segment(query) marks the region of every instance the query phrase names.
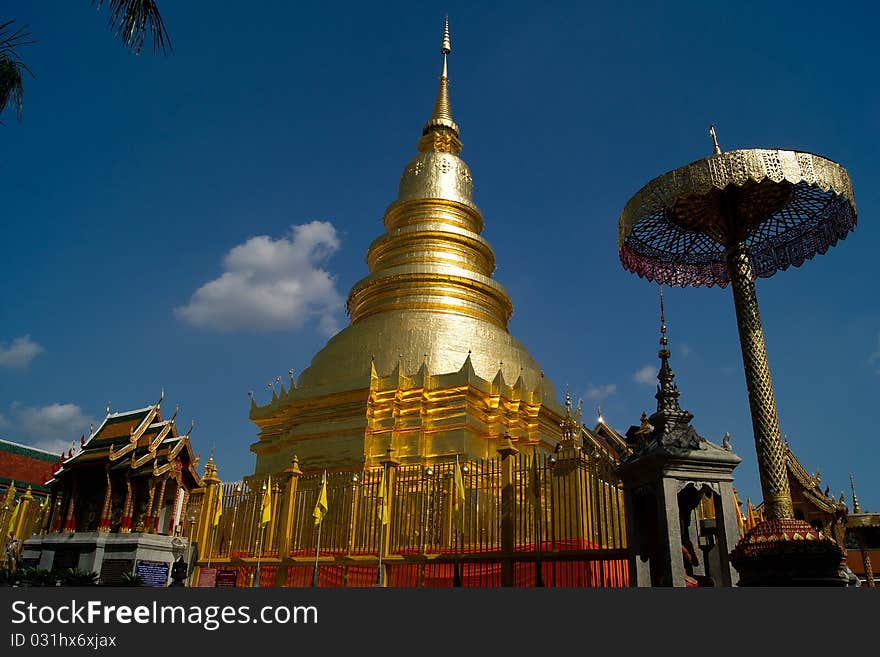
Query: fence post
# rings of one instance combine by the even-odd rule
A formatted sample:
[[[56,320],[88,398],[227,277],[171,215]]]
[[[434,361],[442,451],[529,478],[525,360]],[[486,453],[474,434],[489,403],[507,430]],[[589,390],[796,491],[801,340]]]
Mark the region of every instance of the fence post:
[[[502,586],[514,586],[514,569],[513,558],[515,538],[515,504],[516,496],[514,476],[514,456],[519,452],[512,443],[509,436],[505,436],[504,440],[497,450],[501,457],[501,551],[502,555],[501,574]]]
[[[30,517],[31,509],[35,502],[30,484],[19,501],[20,506],[18,515],[16,521],[12,530],[16,538],[18,538],[21,545],[30,535],[28,528]]]
[[[217,473],[217,469],[211,457],[205,467],[205,472],[202,478],[203,485],[202,494],[202,501],[197,520],[198,526],[191,539],[198,545],[198,553],[201,558],[206,560],[209,548],[210,533],[216,505],[222,503],[222,493],[217,486],[220,482]]]
[[[282,561],[276,572],[275,586],[280,587],[286,585],[288,566],[284,564],[284,560],[289,557],[295,507],[295,502],[299,478],[303,475],[299,465],[298,457],[294,455],[290,466],[281,473],[281,477],[286,480],[280,508],[280,518],[278,523],[279,539],[279,557]]]
[[[394,514],[395,486],[397,479],[397,469],[401,462],[392,456],[393,449],[389,446],[385,458],[380,461],[383,468],[387,465],[388,480],[387,483],[387,496],[386,500],[388,515],[388,522],[381,529],[382,534],[380,546],[385,556],[391,553],[391,542],[392,535],[391,528],[394,521]],[[382,585],[387,586],[387,564],[383,562],[382,567],[381,579]]]

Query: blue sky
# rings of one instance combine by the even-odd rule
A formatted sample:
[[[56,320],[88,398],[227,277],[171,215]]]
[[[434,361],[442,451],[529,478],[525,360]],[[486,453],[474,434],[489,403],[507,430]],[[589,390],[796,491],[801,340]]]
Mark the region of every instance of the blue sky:
[[[171,56],[127,54],[106,29],[104,15],[82,2],[4,2],[4,16],[29,24],[37,43],[20,51],[35,77],[26,79],[23,123],[6,111],[0,129],[4,238],[0,244],[0,436],[50,447],[68,444],[103,416],[108,399],[115,410],[145,406],[166,386],[166,410],[179,401],[183,427],[196,420],[193,442],[205,458],[214,445],[222,478],[252,473],[256,428],[247,420],[249,389],[265,401],[268,381],[305,368],[333,328],[345,325],[343,302],[351,285],[366,273],[365,257],[434,101],[443,14],[450,14],[453,49],[450,72],[453,109],[498,265],[495,277],[507,287],[516,308],[510,331],[526,344],[561,392],[568,384],[591,415],[600,402],[607,420],[623,431],[653,405],[658,329],[656,287],[624,271],[617,258],[616,221],[627,199],[652,177],[711,153],[708,125],[715,123],[722,148],[777,147],[816,152],[841,163],[852,174],[860,225],[828,254],[757,284],[782,428],[803,464],[839,494],[853,471],[863,507],[878,510],[876,407],[880,385],[880,314],[876,282],[879,91],[874,81],[876,11],[859,4],[834,13],[821,3],[571,3],[372,3],[246,3],[159,2],[175,47]],[[727,430],[744,461],[736,473],[741,496],[761,499],[730,289],[669,289],[666,296],[673,369],[697,430],[716,443]]]

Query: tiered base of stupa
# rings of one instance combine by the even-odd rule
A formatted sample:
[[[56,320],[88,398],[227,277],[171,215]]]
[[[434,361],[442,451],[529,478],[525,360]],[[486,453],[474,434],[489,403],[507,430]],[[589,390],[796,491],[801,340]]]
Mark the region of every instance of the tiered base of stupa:
[[[320,469],[339,470],[378,465],[390,448],[395,459],[402,463],[425,463],[454,459],[456,455],[465,460],[496,457],[506,433],[519,448],[550,451],[560,438],[560,425],[564,412],[554,401],[542,398],[541,388],[529,389],[521,376],[509,386],[500,371],[492,381],[479,377],[469,355],[458,372],[432,375],[424,364],[415,372],[407,374],[398,366],[386,376],[379,376],[373,367],[370,376],[344,384],[329,384],[281,391],[265,406],[252,405],[250,417],[261,429],[258,442],[250,446],[257,456],[255,476],[277,473],[287,468],[295,454],[303,471]]]

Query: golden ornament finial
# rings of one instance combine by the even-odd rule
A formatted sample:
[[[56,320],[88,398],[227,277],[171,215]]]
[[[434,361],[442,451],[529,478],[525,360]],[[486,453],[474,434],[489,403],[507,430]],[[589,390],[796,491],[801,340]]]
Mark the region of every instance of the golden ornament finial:
[[[447,73],[446,56],[451,53],[451,42],[450,40],[448,14],[445,18],[444,32],[441,45],[441,53],[443,56],[443,66],[442,77],[447,77]]]
[[[713,154],[718,155],[722,153],[721,149],[718,142],[714,124],[710,125],[709,133],[712,139],[713,143]]]
[[[853,513],[861,513],[861,508],[857,497],[855,488],[854,483],[854,478],[851,472],[849,476],[851,485],[852,493],[853,509]]]
[[[442,69],[437,98],[430,119],[424,126],[423,135],[440,130],[444,128],[452,132],[454,136],[458,138],[458,127],[453,120],[449,98],[448,81],[447,55],[451,53],[451,43],[449,34],[448,17],[446,17],[441,45],[441,53],[443,58]]]
[[[659,294],[661,318],[661,328],[660,326],[661,334],[660,343],[664,348],[668,345],[667,330],[665,319],[665,310],[664,303],[663,290],[662,285],[659,288]]]

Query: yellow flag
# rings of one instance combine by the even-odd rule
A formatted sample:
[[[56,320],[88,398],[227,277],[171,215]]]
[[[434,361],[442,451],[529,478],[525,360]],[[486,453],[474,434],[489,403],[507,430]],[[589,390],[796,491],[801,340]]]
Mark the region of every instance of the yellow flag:
[[[269,522],[271,518],[271,511],[272,499],[271,501],[272,492],[271,475],[267,482],[267,487],[263,498],[261,524],[265,524]]]
[[[319,526],[328,509],[326,478],[326,472],[325,470],[320,491],[313,514],[315,521],[315,526]]]
[[[19,513],[21,506],[21,499],[19,499],[11,516],[8,527],[7,534],[13,533]]]
[[[747,498],[747,519],[746,524],[748,530],[752,529],[757,523],[755,515],[755,508],[751,504],[749,498]]]
[[[456,459],[456,462],[454,474],[454,510],[457,511],[463,509],[465,500],[465,490],[461,471],[458,459]]]
[[[222,484],[218,483],[216,487],[217,490],[216,495],[216,503],[215,512],[213,518],[212,526],[216,527],[219,523],[221,518],[222,512]]]
[[[387,498],[385,493],[386,491],[386,467],[383,466],[382,476],[379,488],[378,496],[379,500],[379,517],[382,525],[388,524],[388,511]]]
[[[741,502],[739,499],[735,489],[733,489],[733,494],[734,504],[738,528],[739,528],[740,536],[744,535],[746,530],[745,527],[745,519],[742,513],[741,508]]]

